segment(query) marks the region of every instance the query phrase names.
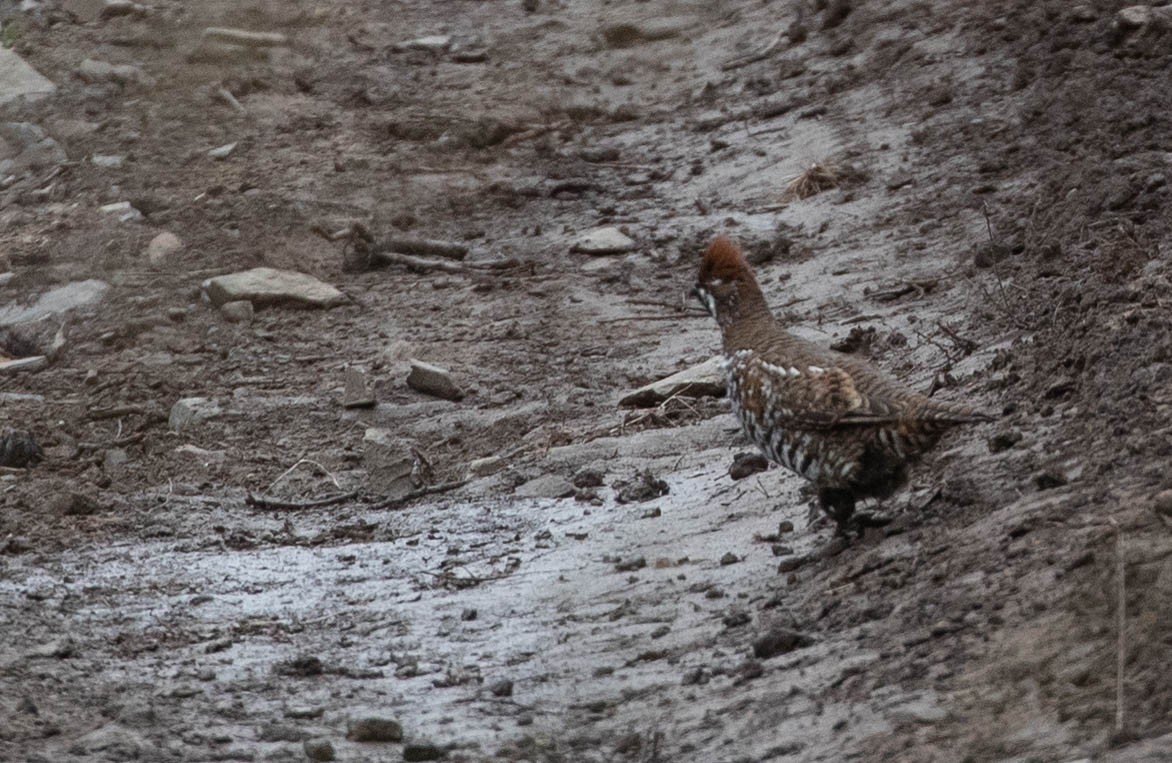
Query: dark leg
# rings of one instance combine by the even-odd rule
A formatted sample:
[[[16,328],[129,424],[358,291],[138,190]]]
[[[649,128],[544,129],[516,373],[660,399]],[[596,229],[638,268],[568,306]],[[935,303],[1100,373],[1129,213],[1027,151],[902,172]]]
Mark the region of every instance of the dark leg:
[[[821,508],[826,512],[828,516],[836,522],[838,535],[845,535],[851,518],[854,513],[855,499],[852,493],[847,490],[828,488],[819,488],[818,497]]]

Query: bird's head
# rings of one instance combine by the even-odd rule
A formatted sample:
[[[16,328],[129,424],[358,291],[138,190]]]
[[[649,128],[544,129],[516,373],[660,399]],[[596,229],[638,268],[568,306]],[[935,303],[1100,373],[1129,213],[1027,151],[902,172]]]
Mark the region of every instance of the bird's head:
[[[692,292],[722,327],[739,318],[744,317],[752,310],[767,309],[762,295],[748,262],[736,244],[728,237],[722,235],[713,240],[704,252],[696,284]]]

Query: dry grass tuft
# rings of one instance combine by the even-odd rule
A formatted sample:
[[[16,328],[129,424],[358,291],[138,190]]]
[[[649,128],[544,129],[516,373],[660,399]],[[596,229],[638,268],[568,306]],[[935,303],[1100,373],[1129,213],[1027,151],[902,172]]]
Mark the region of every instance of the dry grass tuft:
[[[838,187],[841,180],[841,175],[837,167],[828,163],[814,162],[803,172],[789,180],[782,196],[782,201],[786,202],[808,198],[824,191]]]

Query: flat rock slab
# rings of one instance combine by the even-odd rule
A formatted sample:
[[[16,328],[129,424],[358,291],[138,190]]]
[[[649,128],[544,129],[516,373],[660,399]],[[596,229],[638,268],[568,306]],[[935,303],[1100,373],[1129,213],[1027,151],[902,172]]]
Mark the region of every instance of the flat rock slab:
[[[572,251],[593,255],[601,255],[620,254],[634,250],[637,246],[636,242],[615,227],[602,227],[589,232],[582,236],[573,244]]]
[[[10,49],[0,47],[0,105],[22,97],[34,97],[49,94],[56,90],[55,84],[39,73]]]
[[[520,498],[560,498],[574,494],[574,488],[570,481],[557,475],[543,475],[527,482],[517,487],[513,493]]]
[[[726,391],[726,373],[722,366],[722,356],[715,356],[708,360],[660,380],[644,386],[624,396],[619,402],[622,407],[652,407],[675,395],[686,397],[723,396]]]
[[[307,274],[264,267],[249,270],[212,278],[204,282],[203,288],[214,305],[219,307],[228,302],[243,300],[251,301],[255,306],[274,305],[283,305],[324,308],[340,305],[346,301],[345,295],[338,289]]]
[[[101,300],[109,289],[109,284],[95,279],[69,283],[44,293],[32,304],[27,306],[7,305],[0,307],[0,327],[39,320],[80,307],[93,304]]]
[[[452,380],[449,370],[413,358],[410,359],[411,369],[406,380],[408,386],[422,393],[448,400],[459,401],[464,397],[464,391]]]

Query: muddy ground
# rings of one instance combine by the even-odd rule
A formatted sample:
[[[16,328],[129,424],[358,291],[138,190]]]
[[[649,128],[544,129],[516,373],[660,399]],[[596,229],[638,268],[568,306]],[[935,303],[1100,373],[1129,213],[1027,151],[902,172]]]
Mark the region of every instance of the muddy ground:
[[[23,147],[10,131],[0,210],[0,307],[8,317],[52,289],[96,278],[96,303],[4,329],[8,355],[38,354],[64,338],[46,367],[0,375],[3,426],[34,435],[45,459],[0,475],[0,760],[300,760],[331,747],[339,760],[594,761],[1152,761],[1172,759],[1171,499],[1172,363],[1169,186],[1172,140],[1169,20],[1109,2],[514,2],[153,2],[138,6],[71,1],[0,4],[5,43],[58,87],[52,96],[3,105],[3,121],[37,124],[60,148]],[[723,231],[750,249],[770,301],[795,332],[828,345],[843,342],[914,386],[1003,415],[948,438],[885,510],[897,518],[890,529],[842,550],[794,477],[774,469],[734,483],[727,469],[746,446],[722,400],[678,398],[645,410],[617,405],[629,390],[713,356],[717,327],[685,298],[702,243]],[[349,299],[331,310],[258,309],[251,322],[231,322],[200,295],[203,279],[261,265],[303,271],[339,287]],[[352,242],[321,235],[360,224],[377,240],[410,235],[465,243],[470,263],[515,258],[520,267],[442,272],[370,264]],[[482,458],[466,485],[385,506],[362,441],[372,426],[409,440],[419,453],[419,484],[461,483]],[[454,403],[406,387],[409,357],[447,367],[467,395]],[[233,52],[204,48],[200,34],[209,25],[284,34],[288,44]],[[785,184],[815,161],[835,166],[840,186],[805,199],[786,199]],[[605,257],[571,251],[581,234],[618,225],[637,247]],[[379,403],[374,409],[342,408],[344,370],[367,371]],[[210,397],[222,412],[174,431],[167,418],[179,398]],[[405,741],[361,741],[365,717],[399,722]],[[332,506],[282,509],[247,503],[250,494],[297,503],[357,491]],[[183,249],[149,258],[147,243],[167,231]],[[136,67],[110,73],[84,60]]]

